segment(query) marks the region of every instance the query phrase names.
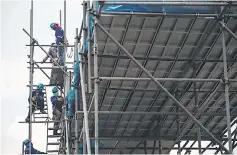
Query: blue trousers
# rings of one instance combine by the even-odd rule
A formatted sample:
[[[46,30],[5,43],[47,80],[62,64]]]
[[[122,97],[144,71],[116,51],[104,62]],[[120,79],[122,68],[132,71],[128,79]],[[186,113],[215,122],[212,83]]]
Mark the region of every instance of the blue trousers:
[[[36,99],[36,103],[32,103],[35,105],[32,105],[32,112],[33,114],[35,110],[38,109],[41,111],[45,110],[44,109],[44,98],[40,96],[37,96]],[[29,119],[30,115],[30,107],[29,109],[28,116],[27,116]],[[28,100],[29,102],[31,101],[29,100]],[[36,105],[38,106],[33,106]]]
[[[64,56],[65,54],[64,47],[59,46],[58,49],[58,53],[60,61],[60,66],[64,66],[64,61],[65,63]]]

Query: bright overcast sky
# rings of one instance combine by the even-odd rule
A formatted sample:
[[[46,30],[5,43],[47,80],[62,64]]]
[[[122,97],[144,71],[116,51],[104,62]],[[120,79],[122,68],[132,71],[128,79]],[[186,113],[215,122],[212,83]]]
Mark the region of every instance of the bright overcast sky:
[[[1,76],[3,82],[1,90],[1,154],[17,154],[21,153],[22,141],[28,137],[28,124],[21,124],[17,123],[24,120],[28,112],[28,98],[29,90],[26,86],[29,82],[29,71],[27,68],[28,55],[31,48],[24,46],[29,43],[29,38],[22,30],[24,27],[29,33],[30,29],[30,0],[20,0],[15,1],[9,0],[1,1],[1,56],[2,73],[6,76]],[[34,3],[34,37],[38,40],[40,44],[50,44],[55,41],[54,33],[49,26],[51,22],[59,22],[59,10],[63,10],[63,0],[36,0]],[[81,4],[82,0],[67,0],[67,37],[70,43],[73,44],[75,35],[75,28],[80,28],[81,20],[82,8]],[[46,125],[33,124],[33,142],[35,147],[40,150],[45,151],[46,147]],[[41,82],[48,85],[49,81],[40,71],[36,70],[34,74],[34,84]],[[45,55],[40,49],[36,47],[35,50],[34,61],[41,61]],[[51,87],[48,90],[48,99],[51,95]],[[48,46],[44,48],[48,51]],[[51,108],[50,102],[48,107]],[[50,75],[50,71],[46,72]]]

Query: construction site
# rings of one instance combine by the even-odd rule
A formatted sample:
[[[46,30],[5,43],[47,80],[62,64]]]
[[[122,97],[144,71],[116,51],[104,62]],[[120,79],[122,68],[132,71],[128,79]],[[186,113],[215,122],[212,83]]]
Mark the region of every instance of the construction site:
[[[48,79],[48,83],[44,83],[44,106],[45,114],[30,111],[30,118],[29,122],[22,120],[23,125],[29,125],[29,139],[32,140],[32,126],[36,123],[45,123],[47,129],[46,154],[52,154],[206,154],[232,154],[237,153],[237,78],[237,0],[159,0],[137,1],[103,0],[82,0],[83,5],[81,26],[75,29],[75,44],[67,44],[65,38],[65,57],[72,47],[72,53],[73,62],[67,62],[62,66],[55,62],[53,67],[50,62],[48,67],[42,67],[42,63],[34,58],[34,48],[39,48],[51,58],[46,49],[52,45],[43,45],[33,37],[33,0],[31,2],[30,30],[23,29],[23,33],[31,39],[31,43],[27,45],[29,49],[29,94],[36,88],[34,77],[34,70],[40,70]],[[51,105],[46,90],[56,86],[65,100],[62,116],[60,120],[59,134],[53,134],[55,120],[48,119],[53,115],[47,111]],[[64,37],[67,38],[66,9],[67,1],[64,0],[64,23],[60,23],[64,31]],[[73,92],[73,103],[68,104],[67,98],[70,92]],[[72,116],[68,117],[67,112],[73,108]],[[46,74],[45,70],[51,70],[51,75]],[[24,154],[24,144],[22,144],[22,154]]]

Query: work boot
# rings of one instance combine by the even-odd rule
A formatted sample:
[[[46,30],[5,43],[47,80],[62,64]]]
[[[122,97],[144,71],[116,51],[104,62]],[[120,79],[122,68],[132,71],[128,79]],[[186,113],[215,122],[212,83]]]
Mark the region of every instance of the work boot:
[[[43,114],[45,114],[47,113],[43,110],[39,111]]]

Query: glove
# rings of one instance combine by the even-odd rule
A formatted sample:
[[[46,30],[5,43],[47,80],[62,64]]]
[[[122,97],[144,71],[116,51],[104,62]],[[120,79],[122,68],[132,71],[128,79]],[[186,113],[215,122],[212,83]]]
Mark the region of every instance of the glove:
[[[33,97],[31,97],[31,101],[34,102],[35,102],[35,98]]]

